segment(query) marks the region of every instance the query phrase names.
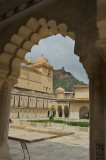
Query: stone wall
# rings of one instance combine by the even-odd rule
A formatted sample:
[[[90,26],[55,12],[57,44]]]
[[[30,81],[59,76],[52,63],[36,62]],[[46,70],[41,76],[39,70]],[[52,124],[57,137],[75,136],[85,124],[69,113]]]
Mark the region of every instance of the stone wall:
[[[89,100],[89,87],[88,86],[82,87],[84,86],[80,87],[79,87],[75,89],[75,98],[88,98]]]
[[[79,117],[84,117],[82,116],[84,115],[80,116],[80,109],[83,107],[87,107],[88,112],[81,110],[81,114],[88,114],[89,110],[89,99],[81,98],[76,98],[73,96],[73,92],[71,93],[53,94],[51,94],[43,92],[39,92],[32,90],[25,89],[19,88],[13,88],[11,98],[11,111],[10,109],[11,116],[9,117],[14,118],[46,118],[49,116],[54,114],[54,116],[58,118],[59,116],[59,111],[60,113],[59,107],[61,107],[62,117],[63,118],[65,118],[66,111],[65,109],[67,106],[68,117],[66,118],[69,118],[73,120],[77,120],[81,118]],[[43,115],[44,110],[46,110],[47,108],[47,111],[45,115]],[[49,110],[49,114],[48,112]]]
[[[43,109],[43,108],[39,110],[40,109],[30,108],[31,109],[27,108],[12,108],[11,106],[10,111],[10,118],[13,119],[21,118],[22,119],[28,119],[43,118],[47,118],[48,116],[48,109]]]
[[[28,89],[38,91],[49,93],[53,93],[53,72],[51,69],[51,74],[48,75],[48,73],[47,68],[41,67],[45,69],[42,69],[42,71],[38,71],[25,66],[21,66],[20,69],[20,76],[19,76],[17,84],[14,86],[16,87]]]

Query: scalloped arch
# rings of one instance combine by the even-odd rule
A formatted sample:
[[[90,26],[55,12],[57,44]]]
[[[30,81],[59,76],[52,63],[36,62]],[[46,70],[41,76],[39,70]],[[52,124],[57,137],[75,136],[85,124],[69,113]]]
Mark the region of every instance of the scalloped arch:
[[[18,77],[19,73],[20,72],[16,72],[17,68],[19,68],[20,64],[24,59],[26,53],[30,51],[33,45],[38,44],[41,39],[49,37],[53,35],[55,35],[59,33],[64,37],[68,35],[70,37],[75,40],[75,36],[73,32],[67,32],[67,26],[63,23],[57,25],[55,20],[49,20],[47,23],[46,20],[44,18],[40,18],[39,20],[34,19],[36,18],[31,17],[27,22],[27,23],[19,28],[17,34],[14,34],[11,38],[9,42],[4,46],[4,50],[3,54],[7,54],[11,55],[9,63],[7,65],[9,66],[6,68],[10,69],[6,72],[8,73],[8,77],[11,75],[15,75],[15,77]],[[18,63],[15,63],[16,62]]]

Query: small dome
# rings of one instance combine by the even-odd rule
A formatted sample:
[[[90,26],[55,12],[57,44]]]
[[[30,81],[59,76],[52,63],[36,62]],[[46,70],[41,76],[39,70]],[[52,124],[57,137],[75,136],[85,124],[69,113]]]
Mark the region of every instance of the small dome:
[[[56,89],[55,92],[56,93],[64,93],[65,92],[64,88],[60,87]]]
[[[29,65],[33,64],[33,62],[31,58],[29,60],[28,58],[27,64]]]

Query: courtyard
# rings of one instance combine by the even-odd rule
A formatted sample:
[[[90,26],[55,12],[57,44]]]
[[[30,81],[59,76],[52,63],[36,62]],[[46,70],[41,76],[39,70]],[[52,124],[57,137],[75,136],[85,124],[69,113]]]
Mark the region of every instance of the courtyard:
[[[69,160],[88,160],[89,158],[89,133],[87,132],[83,132],[79,131],[81,132],[76,132],[76,133],[71,135],[65,136],[60,137],[46,140],[38,142],[28,143],[27,142],[28,151],[29,149],[30,159],[33,160]],[[19,160],[23,159],[23,152],[19,141],[9,140],[10,150],[10,155],[11,153],[12,160]],[[26,155],[26,159],[28,159],[28,158]],[[27,155],[27,153],[25,154]]]

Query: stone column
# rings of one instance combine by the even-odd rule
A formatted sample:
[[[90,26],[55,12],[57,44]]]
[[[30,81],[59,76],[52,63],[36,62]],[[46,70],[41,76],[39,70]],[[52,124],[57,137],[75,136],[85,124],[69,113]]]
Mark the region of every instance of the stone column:
[[[97,25],[98,29],[99,37],[96,43],[96,46],[98,50],[101,57],[102,57],[103,63],[103,82],[102,80],[103,88],[103,96],[104,108],[103,113],[105,113],[101,116],[103,116],[102,119],[104,118],[103,125],[102,124],[103,129],[101,131],[101,135],[104,141],[105,142],[101,143],[100,149],[99,149],[101,152],[99,152],[99,157],[102,159],[106,159],[106,1],[104,0],[101,1],[99,0],[97,2]],[[104,132],[104,136],[103,134]],[[102,153],[102,156],[101,154]]]
[[[90,160],[97,160],[101,159],[105,160],[105,156],[104,152],[105,148],[105,130],[104,113],[104,94],[103,90],[104,86],[103,81],[103,61],[99,54],[98,53],[97,49],[95,49],[95,54],[92,56],[90,57],[89,55],[89,58],[85,66],[88,74],[89,78],[90,102]]]
[[[71,119],[71,110],[69,106],[69,117],[67,118]]]
[[[65,118],[64,112],[64,108],[62,111],[62,118]]]
[[[104,122],[105,136],[105,152],[104,150],[105,153],[104,153],[106,157],[106,65],[105,64],[103,71],[103,77],[104,91]]]
[[[11,93],[12,86],[8,83],[6,83],[0,86],[0,160],[11,160],[10,154],[9,153],[8,138],[9,121],[9,113],[10,107],[9,109],[10,105]]]
[[[58,109],[56,109],[56,118],[60,117],[58,115]]]
[[[93,159],[94,159],[94,151],[95,151],[93,143],[94,141],[94,136],[95,138],[94,133],[95,135],[94,130],[94,77],[92,76],[90,77],[89,78],[89,88],[90,102],[90,110],[89,108],[90,112],[90,118],[89,116],[90,120],[90,136],[89,134],[90,142],[90,160]]]
[[[52,114],[53,111],[51,109],[50,114],[50,116],[54,114]]]
[[[94,160],[102,158],[105,159],[104,154],[105,141],[104,126],[104,102],[103,98],[104,100],[103,87],[103,77],[101,74],[100,76],[96,76],[90,77],[90,160]]]

